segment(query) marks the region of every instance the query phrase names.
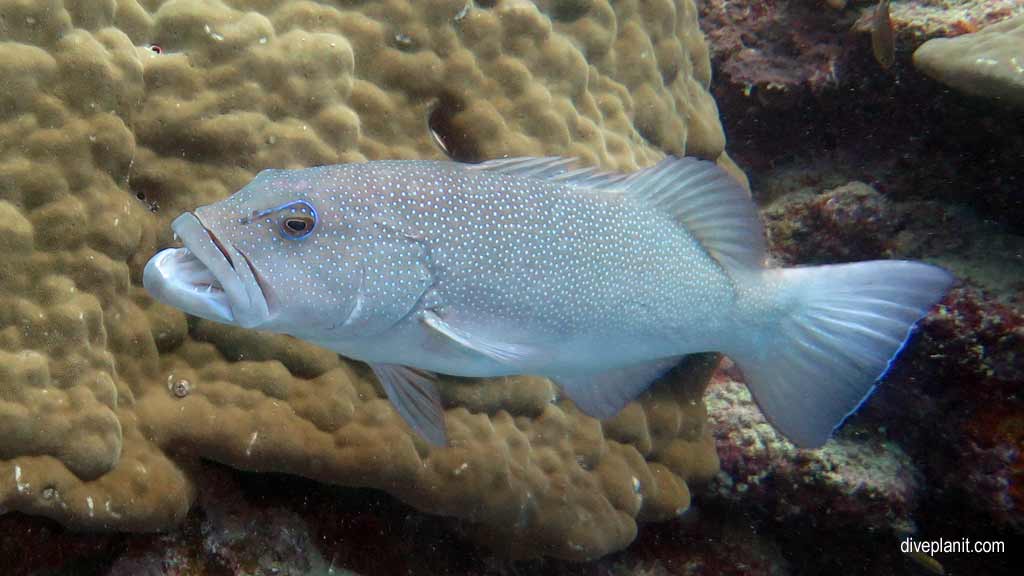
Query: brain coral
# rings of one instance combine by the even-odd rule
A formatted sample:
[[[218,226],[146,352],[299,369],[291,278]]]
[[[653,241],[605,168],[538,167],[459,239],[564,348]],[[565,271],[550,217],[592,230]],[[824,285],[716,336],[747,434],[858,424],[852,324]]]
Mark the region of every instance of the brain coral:
[[[178,212],[225,197],[266,167],[295,167],[379,158],[439,157],[428,124],[459,157],[482,158],[521,154],[562,154],[623,171],[654,163],[664,152],[701,155],[729,165],[715,105],[708,93],[709,61],[692,0],[495,2],[393,0],[332,5],[310,1],[232,0],[0,0],[0,371],[0,511],[18,510],[88,529],[147,530],[169,526],[186,514],[196,491],[189,471],[201,457],[249,470],[289,472],[336,484],[381,488],[429,512],[454,516],[479,526],[481,537],[514,552],[586,559],[624,547],[636,536],[636,521],[670,518],[689,507],[688,482],[710,477],[718,467],[700,399],[713,358],[695,358],[613,420],[601,423],[580,414],[543,379],[447,380],[443,385],[452,446],[432,450],[408,432],[364,367],[294,339],[225,328],[158,305],[139,287],[143,262],[170,239],[169,222]]]

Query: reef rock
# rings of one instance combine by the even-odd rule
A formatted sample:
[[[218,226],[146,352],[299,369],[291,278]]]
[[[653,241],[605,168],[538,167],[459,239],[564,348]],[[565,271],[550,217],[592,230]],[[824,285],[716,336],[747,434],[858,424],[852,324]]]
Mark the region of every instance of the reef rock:
[[[866,73],[884,73],[871,56],[870,34],[877,0],[714,0],[703,0],[699,5],[702,26],[708,35],[717,81],[714,90],[721,106],[724,98],[749,98],[755,104],[778,109],[794,107],[805,102],[805,97],[862,85]],[[1024,13],[1024,4],[1016,0],[892,0],[890,11],[898,63],[929,39],[964,34]],[[732,101],[727,108],[741,107]]]
[[[222,0],[0,0],[0,344],[0,510],[47,516],[72,527],[94,530],[154,530],[180,522],[196,495],[190,463],[202,457],[252,471],[280,471],[340,485],[376,487],[427,511],[466,520],[481,538],[520,554],[589,558],[623,548],[636,536],[637,521],[673,518],[690,506],[688,483],[712,477],[718,466],[700,397],[712,363],[702,358],[604,424],[584,416],[540,378],[444,382],[451,447],[432,450],[408,431],[365,368],[302,342],[197,321],[153,302],[138,284],[145,259],[171,241],[168,222],[180,212],[228,196],[261,170],[383,158],[441,157],[432,130],[452,155],[469,160],[511,155],[571,154],[609,169],[629,170],[654,163],[666,153],[698,155],[730,166],[715,104],[708,91],[710,64],[692,0],[642,2],[409,1],[344,3],[339,7],[310,1]]]
[[[929,200],[895,201],[863,183],[854,182],[819,192],[819,185],[803,186],[806,175],[781,175],[782,182],[764,182],[766,189],[781,188],[780,194],[764,211],[774,257],[788,265],[881,258],[924,258],[948,268],[964,281],[920,322],[909,345],[870,398],[842,432],[822,450],[799,454],[773,432],[749,403],[747,391],[728,381],[709,387],[707,403],[718,443],[722,470],[712,492],[729,503],[740,502],[741,493],[750,494],[744,502],[758,504],[783,520],[798,509],[830,512],[810,516],[819,526],[850,522],[853,501],[844,490],[863,478],[865,523],[874,527],[887,525],[897,532],[916,523],[922,531],[942,530],[944,519],[969,514],[982,530],[1020,531],[1024,523],[1024,498],[1020,489],[1024,473],[1024,409],[1018,392],[1024,377],[1024,317],[1020,310],[1024,275],[1016,259],[1024,240],[966,210]],[[891,519],[874,506],[884,502],[893,513]],[[785,494],[778,502],[765,485]],[[846,463],[825,475],[837,461]],[[790,486],[807,488],[789,494]]]
[[[913,531],[912,515],[921,492],[921,475],[910,458],[897,444],[876,438],[850,439],[844,434],[817,450],[800,450],[779,434],[765,419],[754,403],[745,385],[723,375],[708,388],[707,404],[721,460],[721,470],[709,488],[709,496],[726,502],[760,510],[777,521],[798,521],[821,529],[836,530],[853,527],[859,530],[884,530],[897,536]]]
[[[784,264],[820,264],[882,258],[887,252],[886,244],[894,233],[897,226],[890,203],[874,189],[861,182],[851,182],[820,194],[796,193],[779,199],[765,210],[764,217],[772,238],[773,254]]]

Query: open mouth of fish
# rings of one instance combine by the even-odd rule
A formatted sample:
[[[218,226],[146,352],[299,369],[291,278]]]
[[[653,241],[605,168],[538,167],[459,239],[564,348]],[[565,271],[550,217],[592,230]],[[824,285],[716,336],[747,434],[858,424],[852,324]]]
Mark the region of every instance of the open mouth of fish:
[[[144,287],[159,300],[193,315],[224,323],[252,327],[265,323],[271,315],[269,293],[266,283],[249,259],[235,247],[222,241],[192,213],[184,213],[172,222],[172,228],[183,243],[183,247],[165,249],[151,258],[144,269],[143,280]]]

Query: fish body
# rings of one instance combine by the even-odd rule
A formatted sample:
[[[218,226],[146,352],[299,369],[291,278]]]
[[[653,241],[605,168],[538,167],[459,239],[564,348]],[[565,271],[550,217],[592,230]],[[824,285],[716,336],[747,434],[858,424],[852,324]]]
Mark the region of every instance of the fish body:
[[[711,326],[722,322],[716,311],[729,304],[729,279],[694,238],[661,211],[619,194],[602,194],[568,184],[462,167],[449,162],[413,161],[323,168],[322,178],[346,183],[366,177],[367,202],[356,225],[370,232],[356,249],[367,256],[359,262],[367,278],[391,278],[406,274],[406,288],[399,293],[366,294],[366,301],[398,300],[404,303],[382,316],[378,306],[367,319],[373,327],[359,326],[339,333],[321,332],[304,336],[360,360],[408,365],[448,374],[478,376],[591,370],[637,362],[703,345],[685,342],[685,325]],[[423,330],[417,314],[428,310],[480,341],[505,343],[514,359],[497,359],[449,342],[439,347],[432,332]],[[394,259],[378,268],[373,262],[383,242]],[[338,282],[327,273],[326,282]]]
[[[889,9],[889,0],[880,0],[872,17],[871,31],[872,49],[877,62],[887,71],[895,62],[895,36]]]
[[[756,210],[743,188],[711,162],[672,158],[632,176],[571,168],[571,161],[555,158],[523,158],[472,165],[443,161],[381,161],[294,170],[266,170],[230,198],[179,216],[172,226],[186,247],[161,251],[147,264],[143,282],[155,297],[194,314],[221,322],[293,335],[370,364],[399,413],[422,435],[435,444],[445,443],[443,414],[430,372],[477,377],[530,373],[551,377],[586,413],[609,418],[687,353],[721,351],[735,358],[768,418],[800,445],[818,445],[863,400],[903,344],[913,323],[946,291],[951,277],[940,269],[920,263],[891,261],[788,270],[765,268],[764,236]]]

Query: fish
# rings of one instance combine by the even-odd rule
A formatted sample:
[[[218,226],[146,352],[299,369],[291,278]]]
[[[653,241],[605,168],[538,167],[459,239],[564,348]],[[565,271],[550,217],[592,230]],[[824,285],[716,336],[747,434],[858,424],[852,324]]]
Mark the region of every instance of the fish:
[[[887,71],[895,63],[895,39],[894,30],[889,11],[889,0],[880,0],[874,11],[871,26],[871,40],[873,53],[877,62]]]
[[[917,565],[924,569],[927,573],[939,576],[944,576],[946,573],[943,565],[931,555],[918,551],[906,552],[906,556],[912,560]]]
[[[436,375],[484,377],[530,374],[548,377],[582,412],[599,419],[609,419],[690,353],[722,352],[735,361],[766,418],[798,447],[818,447],[864,402],[906,343],[916,323],[946,293],[954,278],[944,269],[921,262],[888,260],[782,269],[768,266],[765,234],[757,209],[745,187],[711,161],[669,156],[654,166],[628,174],[577,166],[575,160],[555,157],[507,158],[473,164],[444,160],[384,160],[287,170],[265,170],[230,197],[179,215],[170,226],[184,245],[160,250],[145,265],[142,284],[155,299],[210,321],[293,336],[368,364],[400,416],[428,443],[444,447],[448,439]]]

